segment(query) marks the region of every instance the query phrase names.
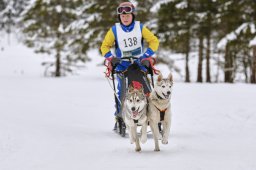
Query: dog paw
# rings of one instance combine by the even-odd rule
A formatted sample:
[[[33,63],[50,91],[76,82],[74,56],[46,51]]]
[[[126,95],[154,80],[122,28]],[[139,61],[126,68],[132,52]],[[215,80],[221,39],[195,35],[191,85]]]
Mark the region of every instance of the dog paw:
[[[168,144],[168,140],[167,139],[163,139],[162,142],[162,144]]]
[[[154,151],[157,152],[161,150],[159,148],[155,148]]]
[[[147,137],[142,136],[140,139],[140,140],[142,144],[146,143],[147,139]]]
[[[141,150],[140,146],[139,148],[135,148],[136,153],[137,152],[140,152]]]

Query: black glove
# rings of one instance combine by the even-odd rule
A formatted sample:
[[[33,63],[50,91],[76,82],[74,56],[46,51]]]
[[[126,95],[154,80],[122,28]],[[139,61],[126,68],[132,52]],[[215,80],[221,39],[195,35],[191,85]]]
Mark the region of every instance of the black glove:
[[[150,68],[150,64],[149,60],[143,60],[142,59],[141,64],[147,68]]]
[[[143,60],[141,61],[141,65],[142,65],[147,69],[148,73],[149,74],[153,75],[153,73],[150,62],[149,60]]]
[[[112,66],[115,66],[119,64],[121,60],[122,59],[115,57],[113,57],[111,61]]]

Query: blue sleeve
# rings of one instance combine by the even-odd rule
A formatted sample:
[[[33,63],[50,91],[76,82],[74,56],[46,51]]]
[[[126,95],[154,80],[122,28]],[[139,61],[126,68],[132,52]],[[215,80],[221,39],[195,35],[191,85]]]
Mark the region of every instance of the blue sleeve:
[[[104,57],[107,58],[111,57],[112,56],[113,56],[110,50],[108,53],[106,53]]]
[[[142,57],[139,57],[142,59],[150,57],[155,54],[153,50],[151,48],[147,48],[146,52],[144,53]]]
[[[141,23],[140,24],[140,25],[141,33],[144,25]]]

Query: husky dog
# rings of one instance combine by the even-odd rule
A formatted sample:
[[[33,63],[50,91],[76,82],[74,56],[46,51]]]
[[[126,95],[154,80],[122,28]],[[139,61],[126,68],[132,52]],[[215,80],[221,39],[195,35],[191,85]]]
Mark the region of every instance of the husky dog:
[[[127,92],[124,100],[123,115],[124,121],[128,130],[129,135],[131,143],[132,145],[135,141],[136,146],[135,151],[141,151],[139,140],[137,133],[137,125],[142,125],[141,132],[141,137],[140,139],[141,143],[145,143],[147,140],[147,118],[146,114],[147,108],[147,99],[144,93],[144,91],[142,85],[140,84],[139,88],[130,85]]]
[[[170,73],[167,79],[163,79],[161,72],[159,76],[158,76],[156,84],[153,90],[150,95],[149,100],[149,104],[148,119],[153,135],[155,143],[155,151],[160,151],[158,140],[158,139],[162,137],[162,144],[168,144],[168,138],[170,130],[171,120],[171,104],[170,106],[171,93],[173,82],[172,74]],[[159,132],[158,123],[160,123],[160,121],[163,126],[163,137]]]

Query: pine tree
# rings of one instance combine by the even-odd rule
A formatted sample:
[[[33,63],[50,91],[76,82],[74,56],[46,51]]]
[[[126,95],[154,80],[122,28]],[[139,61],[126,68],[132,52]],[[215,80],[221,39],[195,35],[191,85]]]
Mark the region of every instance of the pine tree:
[[[222,0],[222,3],[219,9],[220,11],[220,16],[219,18],[220,22],[218,26],[218,35],[221,40],[227,41],[225,45],[225,62],[224,64],[225,82],[232,83],[234,82],[236,74],[243,71],[248,80],[247,66],[250,58],[251,58],[249,53],[250,51],[248,46],[249,42],[253,37],[253,33],[255,36],[255,33],[252,28],[252,25],[254,25],[255,21],[254,15],[255,11],[255,2],[247,0],[245,1],[228,1]]]
[[[91,7],[95,2],[92,0],[86,0],[88,1],[83,1],[79,2],[80,4],[77,8],[77,18],[70,25],[70,30],[73,34],[73,38],[69,41],[69,45],[71,53],[70,57],[74,58],[71,60],[80,60],[84,62],[85,62],[90,60],[86,54],[87,54],[87,52],[90,48],[90,42],[92,42],[90,38],[90,34],[93,33],[93,29],[89,28],[89,21],[94,17],[87,12],[89,12]]]
[[[3,18],[4,12],[2,11],[6,8],[6,4],[4,0],[0,0],[0,30],[3,29],[4,25],[3,24]]]
[[[213,34],[217,31],[215,30],[216,26],[216,17],[215,17],[218,13],[217,8],[218,10],[218,5],[217,1],[209,0],[195,0],[197,1],[193,1],[194,10],[196,14],[196,27],[195,31],[198,38],[199,44],[199,56],[198,71],[197,82],[202,82],[202,68],[203,52],[205,48],[206,50],[205,54],[206,62],[206,82],[211,82],[210,63],[211,55],[213,53],[212,48],[212,43],[214,42],[213,38]],[[206,46],[204,47],[203,41],[206,40]]]
[[[3,29],[9,34],[14,30],[18,28],[19,21],[22,13],[25,9],[28,4],[29,4],[29,0],[1,0],[0,3],[0,19],[1,17],[0,24],[0,30],[1,28]]]
[[[159,11],[159,23],[158,21],[159,28],[158,30],[162,43],[163,46],[173,50],[177,52],[184,53],[185,57],[185,82],[190,82],[189,59],[189,55],[191,51],[191,45],[193,38],[193,25],[195,22],[195,15],[193,7],[192,2],[191,0],[174,0],[162,5],[160,10]]]
[[[76,8],[80,5],[78,0],[36,0],[34,4],[26,12],[22,21],[24,24],[23,32],[26,36],[25,42],[27,46],[35,48],[36,52],[46,53],[55,55],[55,62],[42,63],[46,66],[46,74],[48,74],[48,68],[55,67],[55,71],[51,71],[51,75],[58,77],[64,75],[68,72],[72,72],[70,60],[70,50],[68,42],[72,40],[73,34],[70,28],[70,24],[76,20],[77,18]]]
[[[220,38],[221,39],[234,30],[240,23],[241,25],[241,21],[239,21],[239,15],[240,15],[237,9],[238,9],[239,6],[238,6],[237,2],[225,0],[222,0],[220,5],[219,8],[219,15],[220,13],[219,19],[220,21],[218,25],[218,35]],[[233,70],[234,72],[234,55],[232,55],[233,51],[232,46],[232,42],[228,42],[225,47],[224,53],[225,51],[224,58],[224,70],[225,80],[223,81],[227,82],[232,83],[234,79]],[[240,22],[238,25],[238,21]]]
[[[84,8],[84,14],[87,19],[83,21],[85,22],[83,23],[87,25],[87,27],[79,29],[79,32],[84,35],[85,35],[81,40],[83,43],[83,47],[87,50],[91,48],[99,48],[106,33],[118,20],[117,18],[116,9],[118,5],[118,1],[106,0],[105,1],[99,0],[92,0],[88,2],[88,8]]]
[[[151,29],[153,28],[154,29],[157,23],[156,24],[157,18],[157,13],[154,13],[149,10],[157,3],[161,1],[159,0],[139,0],[141,1],[137,1],[136,8],[136,14],[137,12],[136,19],[138,20],[145,24]]]

